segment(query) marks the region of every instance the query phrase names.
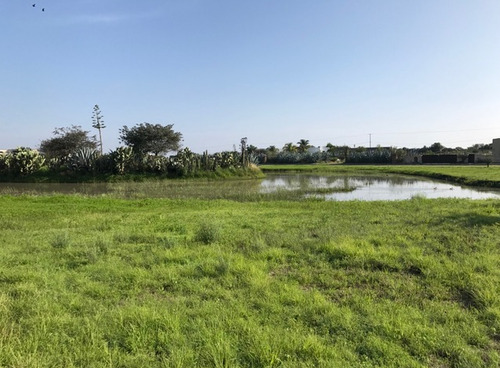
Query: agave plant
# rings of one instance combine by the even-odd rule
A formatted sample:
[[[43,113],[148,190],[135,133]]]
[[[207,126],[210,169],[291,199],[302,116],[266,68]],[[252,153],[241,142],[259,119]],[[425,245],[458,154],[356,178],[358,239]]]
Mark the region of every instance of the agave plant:
[[[99,152],[97,150],[85,147],[80,149],[74,153],[69,155],[68,160],[68,168],[74,171],[83,172],[90,172],[94,171],[96,167],[96,163],[99,156]]]

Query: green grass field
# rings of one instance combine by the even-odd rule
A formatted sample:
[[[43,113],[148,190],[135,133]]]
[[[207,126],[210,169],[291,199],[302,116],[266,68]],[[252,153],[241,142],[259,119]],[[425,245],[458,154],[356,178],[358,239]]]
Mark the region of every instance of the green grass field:
[[[231,199],[120,199],[110,196],[88,197],[78,195],[0,196],[0,367],[437,367],[498,367],[500,363],[500,200],[429,200],[420,198],[391,202],[327,202],[315,200],[284,199],[247,194]]]

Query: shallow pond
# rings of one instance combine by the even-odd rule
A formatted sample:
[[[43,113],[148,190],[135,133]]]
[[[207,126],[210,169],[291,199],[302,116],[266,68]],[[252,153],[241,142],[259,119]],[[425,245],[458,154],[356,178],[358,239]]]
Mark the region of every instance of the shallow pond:
[[[269,176],[261,182],[262,190],[269,192],[283,189],[288,190],[298,190],[310,192],[309,196],[339,201],[354,200],[370,201],[379,200],[404,200],[417,197],[434,198],[459,198],[482,199],[495,198],[500,199],[500,189],[463,187],[458,185],[421,178],[396,175],[370,176],[354,176],[294,174],[281,174]],[[327,189],[332,190],[329,194]]]
[[[417,197],[434,198],[466,198],[475,199],[500,198],[500,190],[480,188],[463,187],[458,185],[419,178],[396,175],[382,175],[374,176],[299,174],[267,174],[266,179],[254,180],[177,180],[111,183],[86,183],[82,184],[66,183],[37,184],[33,183],[0,183],[0,194],[18,195],[27,194],[41,195],[64,194],[80,194],[92,196],[109,195],[120,198],[173,198],[234,199],[238,200],[253,199],[292,199],[310,197],[339,201],[354,200],[370,201],[377,200],[404,200]]]

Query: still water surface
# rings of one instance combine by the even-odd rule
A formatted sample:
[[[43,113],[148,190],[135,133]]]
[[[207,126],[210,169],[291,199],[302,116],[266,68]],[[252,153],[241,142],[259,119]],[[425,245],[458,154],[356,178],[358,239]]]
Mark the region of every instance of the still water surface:
[[[275,175],[267,177],[261,184],[263,190],[270,191],[281,189],[293,190],[322,189],[340,189],[341,191],[324,194],[312,194],[311,196],[339,201],[356,200],[368,201],[381,200],[407,200],[415,197],[436,198],[459,198],[482,199],[495,198],[500,199],[500,189],[463,187],[458,185],[421,178],[395,175],[373,176],[332,176],[295,174],[297,175]]]
[[[66,183],[35,184],[31,183],[0,183],[0,194],[20,195],[25,194],[45,195],[58,194],[80,194],[92,196],[107,195],[122,198],[232,198],[247,194],[252,195],[259,194],[263,195],[276,193],[282,191],[296,191],[305,196],[337,201],[358,200],[366,201],[383,200],[407,200],[415,197],[436,198],[459,198],[482,199],[493,198],[500,199],[500,190],[480,188],[463,187],[458,185],[419,178],[396,175],[371,176],[341,175],[293,174],[267,174],[266,179],[254,180],[229,180],[225,181],[181,180],[173,180],[138,183],[134,182],[116,183],[86,183],[82,184]]]

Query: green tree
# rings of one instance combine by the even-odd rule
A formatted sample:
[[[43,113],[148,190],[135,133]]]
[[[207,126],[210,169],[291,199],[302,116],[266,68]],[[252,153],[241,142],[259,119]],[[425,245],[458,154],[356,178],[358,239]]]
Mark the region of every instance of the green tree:
[[[96,104],[93,109],[93,113],[92,120],[93,122],[92,127],[98,130],[99,133],[100,151],[101,156],[103,153],[102,133],[101,130],[105,128],[103,117],[100,110],[99,106]]]
[[[333,155],[335,155],[336,151],[339,148],[331,143],[328,143],[326,144],[327,152]]]
[[[253,145],[248,145],[247,148],[247,152],[249,155],[256,154],[258,150],[258,147],[257,147]]]
[[[267,146],[266,150],[268,154],[275,154],[279,152],[278,148],[276,146],[272,145],[268,147]]]
[[[297,147],[291,142],[284,144],[282,151],[283,150],[285,152],[295,152],[297,151]]]
[[[63,159],[75,152],[82,149],[96,149],[97,145],[95,136],[89,136],[89,132],[82,130],[81,126],[72,125],[71,127],[67,127],[57,128],[53,131],[54,137],[42,141],[40,145],[40,151],[43,152],[46,157],[51,158]]]
[[[297,143],[298,147],[297,148],[299,152],[303,153],[307,151],[307,149],[311,147],[310,143],[309,145],[309,140],[303,139],[302,139],[298,142]]]
[[[437,142],[435,143],[433,143],[429,148],[432,152],[437,154],[438,153],[442,152],[445,148],[441,143]]]
[[[143,156],[149,153],[153,154],[156,156],[172,151],[179,150],[181,146],[182,134],[173,130],[173,124],[164,125],[158,124],[142,123],[130,128],[124,126],[120,131],[120,141],[128,146],[132,147],[134,152]]]

